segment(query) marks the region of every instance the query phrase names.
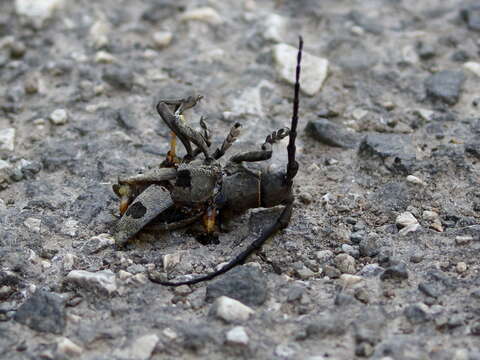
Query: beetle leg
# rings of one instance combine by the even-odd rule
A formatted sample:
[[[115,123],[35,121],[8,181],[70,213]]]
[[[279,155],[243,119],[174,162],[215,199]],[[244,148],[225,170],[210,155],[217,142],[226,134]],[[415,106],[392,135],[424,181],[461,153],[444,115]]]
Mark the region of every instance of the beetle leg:
[[[189,96],[185,98],[177,99],[162,99],[158,102],[160,102],[164,103],[169,106],[174,106],[175,111],[174,112],[175,115],[180,115],[185,111],[193,107],[204,97],[200,95],[198,96]]]
[[[235,155],[231,157],[229,161],[235,163],[239,163],[244,161],[249,162],[255,162],[269,160],[272,155],[272,145],[277,142],[289,135],[289,128],[282,128],[270,134],[266,137],[265,141],[261,147],[261,150],[251,151],[240,153]]]
[[[235,123],[231,129],[230,129],[229,133],[224,141],[221,146],[221,147],[216,149],[213,155],[214,159],[218,160],[218,159],[222,157],[225,153],[233,144],[237,139],[240,134],[241,123]]]
[[[117,183],[112,185],[113,192],[120,198],[120,203],[119,207],[120,215],[124,215],[125,211],[127,211],[128,207],[145,188],[153,183],[161,183],[165,181],[172,180],[176,177],[176,169],[172,168],[153,168],[142,174],[139,174],[127,177],[119,177]]]
[[[209,147],[206,140],[202,134],[185,123],[182,116],[182,112],[194,106],[201,98],[200,96],[197,97],[189,97],[185,99],[175,100],[161,100],[157,105],[157,111],[163,120],[182,142],[187,152],[187,159],[191,159],[194,158],[194,153],[191,144],[192,143],[198,147],[204,153],[207,160],[212,160],[209,150]],[[172,113],[169,106],[175,105],[175,113]]]
[[[146,183],[154,183],[166,181],[175,179],[177,172],[177,170],[173,168],[154,168],[149,170],[144,173],[122,178],[119,178],[118,183],[121,185],[125,184],[136,185],[141,183],[145,184]]]
[[[175,115],[171,110],[166,102],[160,101],[156,107],[157,111],[162,119],[165,123],[176,136],[180,139],[186,150],[188,155],[192,156],[192,147],[190,142],[184,131],[182,131],[180,127],[181,127],[180,123],[182,122],[180,115]]]

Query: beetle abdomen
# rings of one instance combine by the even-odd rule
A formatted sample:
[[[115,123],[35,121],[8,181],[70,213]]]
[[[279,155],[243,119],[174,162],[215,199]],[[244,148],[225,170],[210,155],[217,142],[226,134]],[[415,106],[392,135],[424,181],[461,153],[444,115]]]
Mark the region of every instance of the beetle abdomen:
[[[271,207],[279,205],[292,198],[292,188],[286,184],[285,180],[286,174],[284,170],[279,170],[275,171],[263,171],[261,177],[261,207]]]
[[[222,202],[224,202],[223,208],[227,209],[235,213],[243,212],[250,208],[255,208],[260,206],[260,171],[256,175],[253,170],[250,172],[240,171],[228,176],[224,177],[222,183]]]

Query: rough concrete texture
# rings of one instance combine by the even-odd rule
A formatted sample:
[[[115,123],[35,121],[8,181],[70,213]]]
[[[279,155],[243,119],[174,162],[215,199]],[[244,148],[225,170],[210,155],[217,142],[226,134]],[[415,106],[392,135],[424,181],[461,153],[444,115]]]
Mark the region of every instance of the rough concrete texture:
[[[479,278],[480,224],[480,121],[479,40],[480,8],[475,1],[296,0],[184,0],[24,1],[0,1],[0,338],[1,359],[243,359],[476,359],[480,357],[480,282]],[[244,149],[257,149],[269,132],[289,124],[294,86],[278,71],[293,63],[273,51],[282,43],[296,48],[299,33],[304,36],[306,52],[326,66],[308,68],[308,92],[302,93],[298,145],[299,172],[295,180],[296,199],[291,223],[248,260],[244,273],[264,275],[235,278],[235,273],[223,275],[207,290],[208,283],[169,289],[148,280],[155,276],[172,279],[209,272],[245,247],[252,240],[249,213],[234,218],[219,244],[202,245],[184,231],[141,233],[123,249],[115,249],[109,236],[116,225],[119,204],[111,188],[118,176],[133,175],[163,161],[169,144],[169,131],[155,112],[156,99],[201,94],[205,98],[185,116],[194,126],[204,114],[216,140],[221,141],[235,121],[243,123],[243,134],[229,153]],[[246,301],[255,313],[232,324],[209,314],[215,301],[213,293]],[[305,127],[321,118],[329,134],[305,132]],[[276,148],[275,162],[285,154],[284,143]],[[396,221],[404,212],[417,222]],[[241,282],[242,294],[236,297],[232,288]]]

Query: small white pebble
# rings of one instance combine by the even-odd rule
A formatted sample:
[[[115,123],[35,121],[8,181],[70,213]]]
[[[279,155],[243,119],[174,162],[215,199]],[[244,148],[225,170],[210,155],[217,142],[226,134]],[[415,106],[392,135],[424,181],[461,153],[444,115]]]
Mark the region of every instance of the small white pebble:
[[[423,219],[431,221],[433,221],[439,218],[439,214],[433,211],[425,210],[422,214]]]
[[[171,340],[173,340],[177,338],[178,336],[176,332],[172,329],[167,327],[167,328],[164,329],[162,333],[163,333],[164,336]]]
[[[358,121],[364,118],[368,113],[368,111],[360,108],[356,108],[352,113],[352,117],[356,120]]]
[[[363,281],[363,277],[361,276],[354,275],[348,274],[342,274],[340,277],[340,281],[344,287],[349,287]]]
[[[287,19],[277,14],[272,13],[267,16],[264,20],[265,30],[263,34],[264,39],[276,42],[281,42],[285,37],[285,33],[287,25]]]
[[[472,241],[473,239],[473,237],[468,235],[464,236],[457,236],[455,239],[457,245],[464,245]]]
[[[50,117],[51,122],[56,125],[63,125],[67,123],[68,119],[68,114],[66,110],[64,109],[56,109],[51,113],[49,119]]]
[[[119,270],[117,274],[119,279],[123,281],[130,279],[133,275],[131,273],[124,270]]]
[[[365,32],[363,28],[355,25],[351,27],[350,30],[353,35],[362,36],[366,33]]]
[[[98,63],[105,64],[109,64],[117,62],[117,59],[111,54],[105,51],[98,51],[95,55],[95,62]]]
[[[463,66],[465,69],[480,77],[480,63],[476,62],[469,61],[469,62],[464,63]]]
[[[397,216],[396,220],[396,224],[401,227],[405,227],[413,224],[417,224],[419,222],[418,221],[411,212],[404,212]]]
[[[409,233],[414,232],[421,228],[420,224],[416,223],[414,223],[406,226],[399,231],[399,234],[403,236],[403,235],[407,235]]]
[[[29,230],[33,232],[38,233],[40,232],[41,220],[36,218],[30,217],[24,221],[24,224]]]
[[[166,31],[158,31],[160,32],[155,32],[152,37],[153,42],[157,48],[162,48],[167,47],[171,43],[173,36],[172,32]]]
[[[423,186],[427,184],[424,181],[417,177],[412,175],[408,175],[406,178],[407,181],[414,184],[423,185]]]
[[[63,260],[63,267],[64,271],[68,271],[72,270],[74,265],[75,259],[75,255],[71,254],[72,253],[68,253],[64,255]]]
[[[414,112],[414,114],[419,115],[422,119],[426,121],[430,121],[431,120],[433,115],[434,115],[434,111],[420,108],[421,109],[416,109]]]
[[[15,150],[14,149],[15,129],[13,128],[6,128],[0,130],[0,150],[11,151]]]
[[[254,314],[254,310],[240,302],[234,299],[224,296],[220,296],[222,297],[217,298],[210,309],[210,314],[214,315],[228,322],[244,321],[248,320],[249,317]]]
[[[458,262],[456,266],[456,271],[459,273],[464,273],[467,269],[467,264],[464,262]]]
[[[240,326],[236,326],[227,332],[226,337],[227,342],[231,344],[240,345],[247,345],[249,341],[249,338],[244,327]]]
[[[182,254],[181,252],[176,252],[176,253],[164,255],[163,260],[163,267],[165,271],[168,271],[173,268],[178,264],[179,264],[181,260]]]

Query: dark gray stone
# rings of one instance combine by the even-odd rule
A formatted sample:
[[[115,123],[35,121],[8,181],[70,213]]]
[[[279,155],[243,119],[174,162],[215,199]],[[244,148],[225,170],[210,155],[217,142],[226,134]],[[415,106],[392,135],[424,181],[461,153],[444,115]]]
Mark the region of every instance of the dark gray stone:
[[[219,338],[218,334],[215,336],[212,331],[210,326],[206,324],[201,324],[191,325],[191,324],[183,327],[183,346],[188,349],[194,352],[197,352],[204,348],[208,344],[215,343],[215,339]]]
[[[409,173],[416,161],[416,151],[413,145],[411,137],[407,135],[393,134],[368,134],[361,142],[359,148],[359,157],[367,159],[371,158],[376,159],[376,158],[380,159],[391,172],[404,174]]]
[[[460,13],[461,17],[466,23],[469,29],[476,31],[480,31],[480,6],[479,4],[475,4],[465,8],[461,9]]]
[[[321,317],[313,319],[306,327],[306,334],[308,338],[315,337],[322,338],[326,336],[342,336],[346,331],[347,327],[345,321],[342,317],[335,313],[328,313]]]
[[[289,287],[287,294],[287,302],[293,302],[301,299],[306,290],[304,286],[296,285],[291,285],[293,286]]]
[[[421,283],[418,285],[418,289],[424,294],[433,298],[437,298],[444,294],[445,290],[445,286],[439,282],[435,282],[431,281],[433,282],[425,282]]]
[[[390,182],[378,188],[375,192],[370,195],[369,200],[372,206],[387,214],[392,214],[395,212],[405,211],[405,210],[409,204],[410,198],[411,198],[410,193],[408,186],[404,183]]]
[[[351,233],[350,238],[351,242],[355,244],[359,244],[363,240],[366,235],[364,231],[359,231]]]
[[[348,294],[341,292],[339,292],[336,296],[334,300],[334,304],[337,306],[347,306],[352,304],[356,302],[355,298],[352,296]]]
[[[257,306],[261,305],[266,301],[267,295],[267,282],[263,273],[258,269],[252,266],[241,266],[236,268],[235,268],[216,281],[207,286],[206,299],[208,301],[212,301],[218,297],[225,296],[235,299],[249,306]]]
[[[352,324],[353,328],[354,337],[357,344],[364,342],[374,345],[380,341],[383,333],[383,329],[385,325],[386,320],[386,316],[384,310],[379,307],[374,307],[370,308],[366,308]]]
[[[128,68],[110,67],[103,72],[102,79],[107,82],[111,86],[120,90],[127,90],[127,91],[132,89],[134,84],[134,75],[132,71]]]
[[[339,270],[335,267],[328,265],[326,265],[323,267],[324,275],[332,279],[339,278],[341,274],[340,270]]]
[[[472,57],[464,50],[457,50],[459,51],[455,51],[450,58],[453,61],[462,63],[467,61]]]
[[[436,54],[435,49],[432,44],[423,42],[418,42],[417,45],[416,49],[418,54],[421,59],[426,60],[433,58]]]
[[[16,321],[37,331],[58,334],[62,334],[66,326],[65,315],[64,302],[58,295],[42,290],[37,290],[30,298],[26,300],[24,304],[19,308],[14,317]]]
[[[127,130],[131,130],[135,128],[136,126],[136,119],[134,115],[130,109],[129,109],[123,108],[125,109],[119,109],[116,113],[115,118],[118,124],[123,128]]]
[[[414,325],[422,323],[428,321],[430,318],[430,316],[426,310],[426,305],[422,304],[414,304],[406,307],[404,311],[404,314],[408,321]]]
[[[399,280],[405,280],[409,278],[407,267],[405,263],[401,262],[399,263],[391,266],[387,268],[381,276],[381,280],[388,280],[392,279]]]
[[[371,237],[366,237],[360,241],[359,248],[360,255],[363,256],[373,257],[377,255],[379,251],[379,247],[375,238]]]
[[[472,335],[479,336],[480,334],[480,320],[475,320],[470,326],[470,332]]]
[[[321,118],[309,121],[306,127],[306,132],[311,136],[317,140],[327,145],[345,148],[355,148],[358,144],[359,140],[358,135],[352,132],[348,132],[344,127],[324,118]]]
[[[374,350],[373,346],[367,342],[363,342],[361,343],[356,345],[355,350],[355,355],[362,357],[369,357],[373,354]]]
[[[185,4],[183,4],[183,1],[173,0],[163,0],[161,1],[155,1],[141,14],[141,19],[150,23],[155,24],[161,23],[163,20],[173,18],[180,12],[185,10]]]
[[[465,149],[466,153],[471,155],[477,158],[478,159],[480,159],[480,143],[478,142],[472,142],[465,144]]]
[[[465,75],[460,71],[445,70],[436,73],[427,78],[425,81],[426,95],[434,101],[438,100],[449,105],[454,105],[458,102],[460,95],[462,86],[465,80]]]

